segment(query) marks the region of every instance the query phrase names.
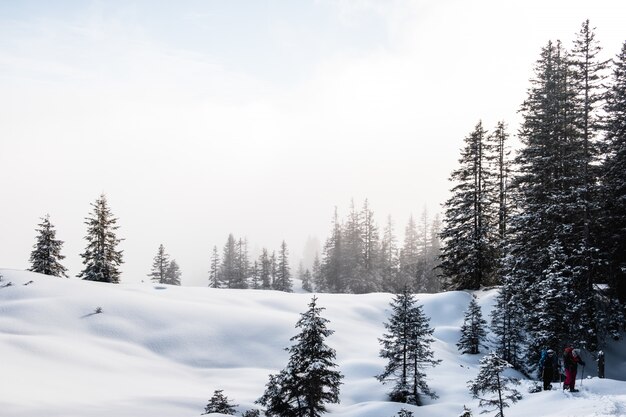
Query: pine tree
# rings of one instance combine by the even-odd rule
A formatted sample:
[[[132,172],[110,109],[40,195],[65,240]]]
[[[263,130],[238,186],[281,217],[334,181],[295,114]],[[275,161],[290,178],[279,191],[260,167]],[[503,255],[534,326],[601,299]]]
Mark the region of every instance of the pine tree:
[[[222,262],[220,269],[220,274],[222,282],[221,286],[228,288],[240,288],[240,282],[238,282],[237,259],[237,244],[233,234],[229,234],[228,238],[223,250]]]
[[[425,395],[433,398],[437,398],[436,394],[428,387],[423,369],[437,365],[441,360],[435,360],[430,344],[435,340],[431,337],[435,329],[429,328],[429,320],[422,311],[422,306],[418,304],[413,296],[406,287],[403,292],[395,295],[391,303],[392,312],[388,323],[383,323],[388,332],[379,340],[382,346],[380,356],[388,360],[384,372],[376,378],[383,383],[394,383],[394,387],[390,393],[390,400],[417,405],[422,405],[420,395]]]
[[[397,293],[401,291],[402,287],[398,282],[398,276],[400,267],[399,258],[399,252],[395,235],[391,216],[388,216],[386,226],[383,232],[383,238],[381,244],[381,279],[382,291]]]
[[[334,293],[344,293],[347,289],[346,276],[343,261],[345,257],[343,254],[343,236],[341,225],[339,221],[337,208],[335,208],[332,230],[331,234],[326,241],[324,246],[324,250],[321,267],[321,272],[322,280],[324,284],[323,288],[317,288],[318,292],[324,290]]]
[[[261,289],[268,290],[272,288],[272,263],[266,248],[263,248],[258,262],[259,264],[259,277],[260,281]]]
[[[235,415],[237,404],[232,404],[230,399],[223,394],[223,390],[215,390],[213,395],[206,406],[203,414],[218,413],[229,415]]]
[[[42,222],[38,225],[40,229],[36,229],[38,234],[30,256],[31,267],[29,271],[57,277],[67,277],[67,269],[59,262],[65,258],[61,253],[61,249],[64,242],[60,240],[56,239],[56,231],[54,227],[51,223],[48,214],[45,217],[41,218]]]
[[[260,289],[261,287],[260,270],[258,261],[255,260],[250,271],[251,283],[251,288],[254,289]]]
[[[234,280],[231,284],[231,288],[244,289],[248,287],[247,281],[250,267],[249,262],[247,246],[247,239],[240,239],[236,243],[235,259],[234,268]]]
[[[480,347],[484,346],[484,342],[486,337],[486,332],[485,327],[487,323],[482,317],[482,312],[475,295],[473,295],[467,310],[465,313],[464,320],[461,330],[461,337],[457,345],[461,353],[474,354],[480,353]]]
[[[148,275],[154,283],[165,284],[166,282],[166,273],[170,263],[169,255],[165,253],[165,250],[163,244],[160,244],[157,253],[154,258],[151,271]]]
[[[504,417],[503,409],[509,407],[508,400],[514,403],[522,398],[521,394],[513,388],[509,387],[509,384],[517,385],[519,382],[516,378],[504,377],[502,374],[505,369],[512,366],[492,352],[488,354],[480,360],[481,367],[478,375],[476,379],[469,382],[469,387],[473,397],[479,399],[479,407],[496,407],[482,412],[499,411],[494,417]],[[481,396],[486,394],[497,394],[497,397],[491,397],[485,398]]]
[[[302,279],[302,289],[305,291],[309,292],[313,292],[312,281],[312,275],[308,268],[303,272]]]
[[[490,328],[495,337],[494,343],[496,347],[496,354],[501,358],[511,364],[513,368],[522,372],[528,374],[527,363],[529,362],[524,354],[527,343],[523,309],[521,305],[512,301],[512,291],[515,291],[515,286],[505,281],[497,295],[495,305],[491,313],[491,323]],[[504,279],[507,280],[509,277],[505,275]]]
[[[209,279],[209,288],[220,288],[220,284],[221,280],[220,275],[220,264],[217,246],[214,246],[212,252],[210,260]]]
[[[353,280],[352,293],[366,293],[380,291],[382,285],[381,281],[380,260],[380,245],[378,228],[374,220],[374,213],[370,208],[368,200],[366,199],[359,217],[361,222],[360,227],[362,245],[359,262],[360,266],[359,270],[362,271],[359,278]]]
[[[342,230],[342,237],[343,249],[340,253],[341,256],[340,261],[342,265],[346,283],[346,291],[354,293],[363,293],[363,288],[367,285],[364,281],[364,270],[363,257],[364,249],[363,234],[361,220],[361,213],[358,212],[355,206],[354,200],[352,200],[349,214]]]
[[[417,265],[419,257],[419,238],[415,221],[412,213],[405,228],[405,233],[403,246],[400,252],[399,263],[400,261],[399,282],[401,288],[408,286],[412,289],[414,289],[414,283],[417,271]]]
[[[493,180],[489,167],[488,149],[485,145],[487,134],[480,121],[471,134],[467,136],[459,161],[460,167],[452,173],[451,178],[456,184],[451,190],[452,196],[445,204],[445,225],[441,233],[444,244],[441,256],[440,268],[444,277],[446,277],[448,289],[464,289],[475,290],[494,281],[495,265],[495,245],[493,233]]]
[[[497,252],[495,256],[496,268],[496,275],[494,278],[494,283],[501,284],[502,265],[503,265],[509,217],[511,212],[509,196],[509,186],[511,166],[509,155],[508,141],[509,137],[506,126],[504,122],[499,122],[494,131],[488,138],[488,146],[492,154],[493,172],[495,179],[495,193],[497,204],[497,236],[495,244],[495,248]]]
[[[163,283],[169,285],[174,285],[181,286],[181,276],[182,274],[179,266],[175,260],[171,260],[166,271],[165,275],[165,279]]]
[[[120,227],[116,224],[118,219],[113,216],[107,202],[106,196],[103,194],[92,204],[93,210],[92,216],[85,219],[88,226],[87,233],[85,239],[88,243],[84,253],[81,254],[85,268],[78,277],[87,280],[114,283],[119,283],[120,274],[119,267],[123,262],[122,257],[123,252],[116,249],[118,244],[123,240],[117,238],[115,232]]]
[[[318,292],[327,292],[326,282],[322,273],[322,268],[319,256],[319,253],[316,253],[314,259],[312,267],[312,281],[314,289]]]
[[[317,298],[313,296],[308,311],[302,314],[296,325],[301,331],[290,340],[296,343],[287,349],[290,357],[286,368],[277,375],[271,375],[265,392],[258,402],[266,407],[266,415],[278,417],[319,417],[327,411],[326,404],[339,403],[339,390],[343,376],[335,369],[337,366],[334,362],[336,355],[334,350],[326,345],[325,339],[334,333],[326,327],[328,320],[320,316],[324,308],[317,307]]]
[[[274,289],[280,291],[288,292],[292,292],[292,287],[293,287],[288,257],[289,253],[287,247],[286,242],[282,241],[279,255],[278,259],[277,272],[276,278],[274,284]]]
[[[607,263],[606,273],[611,291],[618,298],[622,305],[626,305],[626,181],[624,173],[626,172],[626,41],[621,50],[613,62],[612,82],[609,89],[605,108],[606,116],[606,128],[605,151],[606,157],[602,166],[603,190],[602,194],[604,203],[602,225],[603,248],[606,253]]]

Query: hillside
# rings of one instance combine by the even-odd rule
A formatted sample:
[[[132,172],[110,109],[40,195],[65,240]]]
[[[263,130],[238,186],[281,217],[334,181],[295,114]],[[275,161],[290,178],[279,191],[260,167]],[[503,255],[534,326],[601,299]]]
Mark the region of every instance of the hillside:
[[[24,271],[0,270],[4,284],[11,282],[11,286],[0,288],[0,354],[3,377],[0,381],[0,414],[14,417],[53,416],[74,417],[183,417],[200,415],[214,390],[220,389],[238,404],[240,412],[254,407],[254,401],[262,394],[268,375],[282,368],[288,360],[284,349],[295,332],[294,324],[306,307],[311,295],[247,290],[217,290],[208,288],[143,285],[115,285],[49,277]],[[337,352],[339,366],[345,377],[341,392],[342,403],[330,408],[332,417],[391,417],[403,406],[386,401],[387,387],[381,385],[373,376],[381,372],[385,362],[378,358],[378,344],[388,312],[389,294],[348,295],[319,294],[319,302],[336,333],[327,340]],[[444,361],[429,373],[429,385],[440,395],[438,400],[427,400],[424,407],[404,406],[418,416],[455,417],[466,404],[479,416],[478,402],[470,398],[466,382],[476,376],[479,357],[459,356],[456,347],[463,315],[471,296],[463,291],[418,296],[435,329],[435,357]],[[585,378],[578,395],[554,391],[527,395],[528,381],[523,382],[524,399],[505,412],[506,416],[626,416],[626,382],[611,379]],[[607,349],[608,378],[624,378],[625,356],[621,343]],[[477,293],[485,317],[492,306],[495,290]],[[593,359],[585,357],[589,368],[593,368]],[[99,306],[103,313],[94,313]]]

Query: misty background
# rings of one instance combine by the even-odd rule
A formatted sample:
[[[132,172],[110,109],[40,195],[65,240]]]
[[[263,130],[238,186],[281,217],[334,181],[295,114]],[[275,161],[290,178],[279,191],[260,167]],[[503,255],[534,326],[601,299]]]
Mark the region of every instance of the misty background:
[[[503,119],[514,135],[534,62],[548,39],[561,39],[568,47],[583,20],[590,19],[607,60],[617,54],[623,41],[626,6],[621,1],[535,1],[513,2],[489,1],[210,1],[159,2],[147,1],[0,1],[0,267],[26,269],[40,218],[49,212],[63,246],[64,263],[72,277],[80,272],[86,227],[83,223],[97,197],[104,192],[118,221],[124,260],[121,282],[145,281],[159,244],[181,265],[183,285],[207,285],[210,253],[215,244],[220,252],[229,233],[248,239],[251,258],[263,247],[278,249],[283,238],[291,251],[292,269],[329,235],[335,205],[343,219],[353,198],[358,208],[367,197],[381,228],[390,214],[400,241],[410,214],[418,218],[424,209],[433,217],[448,196],[448,177],[456,165],[462,141],[480,119],[489,130]]]

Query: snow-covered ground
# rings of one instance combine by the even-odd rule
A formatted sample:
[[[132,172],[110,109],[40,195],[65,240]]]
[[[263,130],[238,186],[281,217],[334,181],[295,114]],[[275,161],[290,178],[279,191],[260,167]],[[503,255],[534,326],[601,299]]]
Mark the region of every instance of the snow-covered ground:
[[[0,285],[12,282],[0,291],[0,415],[15,417],[188,417],[200,415],[214,390],[218,389],[239,405],[239,412],[255,407],[254,402],[263,392],[269,374],[284,368],[288,355],[283,349],[296,332],[294,325],[310,300],[311,294],[288,294],[270,291],[235,290],[149,285],[115,285],[55,278],[22,271],[0,270],[4,278]],[[464,312],[472,296],[464,292],[450,292],[434,295],[420,295],[419,299],[435,330],[435,356],[444,362],[428,372],[430,385],[441,398],[427,401],[422,408],[386,402],[386,388],[373,377],[382,371],[385,362],[378,357],[380,337],[388,314],[389,294],[348,295],[319,294],[319,305],[326,307],[325,316],[336,333],[326,341],[337,350],[339,368],[345,376],[341,390],[341,404],[331,406],[329,415],[335,417],[393,417],[400,408],[410,409],[416,416],[457,417],[466,404],[477,417],[481,412],[467,390],[467,381],[477,376],[479,356],[458,355],[456,345]],[[573,395],[559,390],[528,394],[529,381],[524,381],[521,390],[525,398],[505,411],[506,417],[626,416],[626,381],[626,354],[621,343],[607,348],[607,379],[589,378],[580,383],[581,392]],[[477,293],[486,318],[491,308],[495,294],[494,290]],[[588,366],[584,373],[592,375],[593,359],[585,356]],[[94,314],[99,306],[103,313]]]

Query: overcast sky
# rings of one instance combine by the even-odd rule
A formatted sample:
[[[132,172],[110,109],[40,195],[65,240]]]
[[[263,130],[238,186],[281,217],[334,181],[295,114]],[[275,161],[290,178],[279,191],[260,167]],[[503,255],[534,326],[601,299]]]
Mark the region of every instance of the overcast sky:
[[[249,239],[251,251],[264,246],[276,250],[284,238],[296,263],[309,236],[326,239],[335,205],[343,217],[353,197],[358,206],[367,197],[381,225],[390,213],[400,236],[411,212],[418,217],[425,206],[431,215],[439,211],[448,194],[450,172],[455,168],[463,139],[481,118],[488,130],[504,119],[514,134],[534,62],[548,40],[561,39],[568,47],[587,17],[596,28],[606,59],[615,56],[626,39],[626,1],[528,1],[293,0],[87,1],[2,1],[0,12],[0,267],[27,269],[38,220],[48,212],[64,245],[65,264],[73,277],[80,272],[85,230],[84,219],[91,211],[91,204],[104,191],[119,222],[125,259],[122,282],[145,280],[159,243],[181,264],[184,285],[207,285],[210,251],[214,244],[221,250],[229,233]]]

